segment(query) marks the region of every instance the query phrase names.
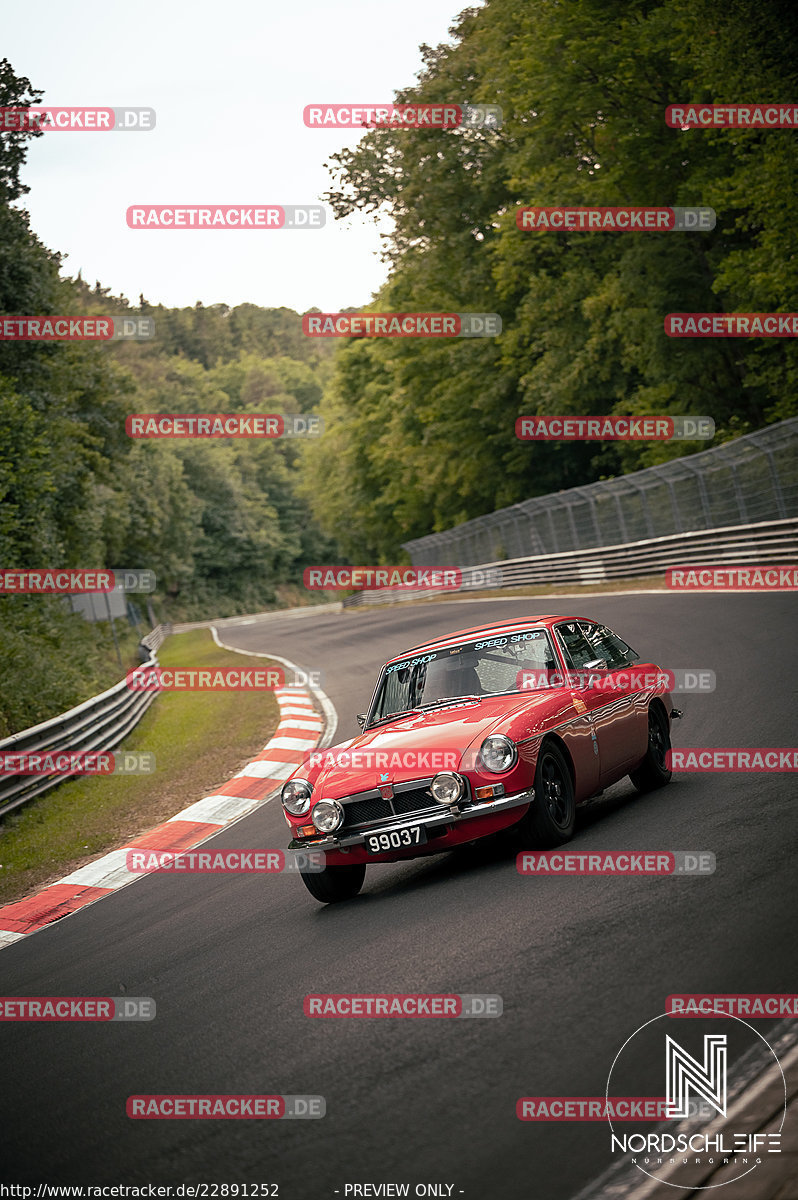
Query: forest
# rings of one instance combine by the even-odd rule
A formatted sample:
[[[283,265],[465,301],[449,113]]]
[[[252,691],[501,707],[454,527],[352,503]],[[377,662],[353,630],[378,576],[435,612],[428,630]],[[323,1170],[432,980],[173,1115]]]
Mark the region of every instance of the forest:
[[[496,339],[351,339],[341,345],[320,408],[329,433],[307,452],[312,463],[330,463],[325,492],[307,495],[319,525],[356,561],[391,561],[406,541],[537,495],[612,477],[733,438],[798,412],[796,342],[788,338],[668,338],[663,325],[668,312],[795,312],[798,308],[798,162],[794,129],[682,129],[666,123],[668,106],[752,100],[791,104],[798,93],[794,6],[789,1],[717,0],[569,0],[492,0],[460,15],[447,45],[424,48],[424,68],[416,85],[398,92],[397,102],[499,105],[503,119],[499,128],[453,130],[376,128],[332,158],[328,202],[339,219],[357,213],[390,219],[383,247],[390,275],[370,311],[497,312],[504,332]],[[513,433],[517,417],[544,415],[699,415],[712,417],[718,430],[714,442],[520,442]],[[718,216],[714,229],[700,232],[520,231],[515,220],[521,206],[710,206]]]
[[[527,442],[515,437],[517,417],[552,415],[711,416],[717,444],[798,412],[796,343],[792,338],[668,338],[663,325],[668,312],[792,312],[798,310],[798,162],[792,129],[682,129],[666,122],[668,106],[756,97],[783,104],[798,96],[791,2],[636,0],[610,5],[597,0],[490,0],[459,15],[445,44],[422,47],[423,70],[395,101],[497,105],[503,116],[497,128],[374,128],[331,158],[326,202],[335,218],[364,217],[381,221],[387,282],[361,311],[499,313],[503,326],[498,338],[308,338],[296,311],[197,300],[193,307],[170,309],[141,295],[135,302],[66,272],[62,254],[39,241],[25,209],[24,163],[36,127],[0,130],[0,314],[138,315],[154,318],[154,339],[108,343],[0,341],[0,562],[11,567],[147,568],[158,578],[152,609],[159,621],[231,615],[315,599],[301,587],[304,566],[328,562],[390,563],[405,560],[402,543],[527,498],[617,475],[706,447],[707,442]],[[52,706],[76,701],[103,677],[93,657],[98,637],[54,599],[0,596],[0,628],[5,649],[0,681],[25,678],[35,698],[56,655],[62,664]],[[127,437],[124,419],[132,413],[316,413],[325,429],[320,438],[152,440]],[[518,229],[521,206],[710,206],[718,217],[713,229],[690,232]],[[4,60],[0,64],[0,106],[35,106],[45,94]]]

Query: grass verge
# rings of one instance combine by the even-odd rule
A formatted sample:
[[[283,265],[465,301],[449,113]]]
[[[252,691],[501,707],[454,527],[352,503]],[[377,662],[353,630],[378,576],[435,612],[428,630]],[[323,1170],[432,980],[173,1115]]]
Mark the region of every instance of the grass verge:
[[[7,903],[65,875],[105,851],[118,847],[219,787],[254,756],[271,737],[279,721],[278,704],[272,692],[166,692],[156,699],[119,749],[154,752],[156,770],[151,775],[86,777],[70,780],[0,820],[0,902]],[[170,637],[159,650],[159,663],[168,668],[222,669],[241,666],[241,656],[218,648],[205,628]],[[265,659],[258,666],[278,666]]]

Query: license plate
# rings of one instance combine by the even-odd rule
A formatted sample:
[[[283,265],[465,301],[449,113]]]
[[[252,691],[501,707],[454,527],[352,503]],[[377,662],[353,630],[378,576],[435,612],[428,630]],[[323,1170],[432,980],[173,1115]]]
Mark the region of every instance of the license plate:
[[[428,841],[425,826],[419,825],[398,830],[368,835],[365,840],[366,848],[369,853],[380,854],[423,844]]]

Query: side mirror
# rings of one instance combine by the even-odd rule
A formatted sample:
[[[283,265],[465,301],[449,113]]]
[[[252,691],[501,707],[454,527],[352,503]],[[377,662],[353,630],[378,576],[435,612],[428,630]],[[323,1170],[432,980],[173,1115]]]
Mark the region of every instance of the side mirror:
[[[365,728],[367,717],[365,714],[358,714],[356,719],[362,731]]]

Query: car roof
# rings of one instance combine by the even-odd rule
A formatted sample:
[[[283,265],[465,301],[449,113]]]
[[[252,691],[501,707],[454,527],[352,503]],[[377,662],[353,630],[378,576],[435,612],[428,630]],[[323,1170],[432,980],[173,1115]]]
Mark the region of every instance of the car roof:
[[[467,640],[473,635],[486,634],[501,634],[528,629],[532,625],[550,627],[557,622],[579,620],[592,621],[593,618],[563,614],[537,615],[457,630],[450,634],[415,645],[388,660],[390,662],[400,660],[416,652],[447,647],[460,641]]]

